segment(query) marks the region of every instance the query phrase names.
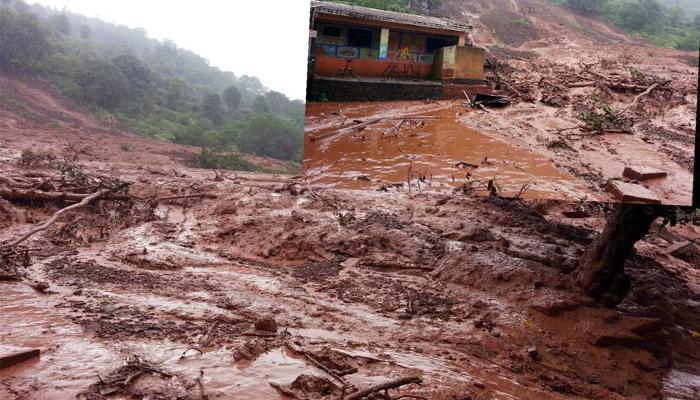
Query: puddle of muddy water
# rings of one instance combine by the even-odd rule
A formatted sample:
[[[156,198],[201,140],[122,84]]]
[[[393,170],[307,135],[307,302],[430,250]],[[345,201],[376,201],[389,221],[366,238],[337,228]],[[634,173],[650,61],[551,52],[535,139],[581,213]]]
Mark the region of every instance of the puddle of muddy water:
[[[667,374],[663,381],[663,387],[662,392],[666,399],[675,400],[696,399],[700,398],[700,376],[676,370],[673,370]]]
[[[394,102],[346,103],[307,104],[307,119],[304,162],[305,174],[311,182],[320,186],[351,189],[370,189],[379,187],[383,183],[406,183],[410,168],[414,176],[425,176],[425,181],[421,185],[422,190],[448,190],[465,183],[469,173],[471,178],[484,182],[495,178],[504,195],[516,195],[525,184],[531,185],[522,197],[533,198],[579,199],[587,196],[590,200],[598,197],[576,178],[557,169],[550,160],[527,149],[514,146],[499,139],[466,127],[458,121],[457,108],[440,106],[437,111],[407,111],[406,104]],[[363,131],[312,141],[311,137],[332,132],[337,128],[323,122],[338,108],[349,120],[397,114],[398,111],[440,118],[425,120],[417,125],[405,124],[396,136],[386,134],[399,122],[391,120],[369,126]],[[461,162],[479,166],[461,169],[456,166]],[[418,191],[417,181],[414,177],[412,190]]]
[[[25,362],[4,370],[0,371],[0,380],[19,391],[30,389],[34,395],[30,398],[49,400],[73,398],[96,380],[96,375],[121,365],[122,358],[106,347],[86,337],[80,328],[61,318],[44,297],[40,299],[34,290],[21,284],[0,284],[0,298],[4,299],[0,305],[0,341],[4,348],[39,348],[42,353],[39,359]]]

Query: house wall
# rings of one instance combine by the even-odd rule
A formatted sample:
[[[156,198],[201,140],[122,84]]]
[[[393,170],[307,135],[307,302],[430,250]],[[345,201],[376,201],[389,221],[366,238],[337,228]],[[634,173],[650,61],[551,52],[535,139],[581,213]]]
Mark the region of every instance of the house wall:
[[[440,49],[436,52],[432,75],[433,79],[446,80],[469,83],[476,83],[484,80],[484,68],[485,52],[483,48],[467,46],[451,46]]]
[[[315,74],[322,76],[340,76],[339,70],[346,67],[352,70],[352,76],[365,77],[382,77],[389,66],[390,62],[386,60],[360,59],[351,59],[349,64],[346,59],[322,55],[317,55],[315,67]],[[432,76],[432,63],[430,64],[413,64],[412,68],[414,73],[410,78],[428,79]],[[395,67],[399,72],[406,71],[410,72],[409,62],[401,63]],[[406,75],[398,72],[397,76]]]
[[[395,68],[396,73],[389,75],[398,78],[411,78],[428,79],[432,76],[433,54],[427,51],[429,40],[440,39],[445,40],[448,45],[460,43],[466,34],[431,29],[419,30],[411,30],[410,26],[397,28],[396,24],[382,24],[371,21],[347,19],[340,19],[334,16],[330,18],[322,18],[325,16],[317,16],[314,28],[317,32],[314,74],[325,76],[340,76],[343,68],[352,69],[351,76],[370,77],[384,77],[391,63],[396,63]],[[372,40],[370,47],[360,47],[348,46],[348,34],[350,28],[365,29],[372,31]],[[380,41],[382,29],[389,29],[388,43],[386,58],[381,60]],[[340,29],[339,36],[330,36],[323,34],[326,27]],[[408,48],[408,59],[399,56],[399,50]]]

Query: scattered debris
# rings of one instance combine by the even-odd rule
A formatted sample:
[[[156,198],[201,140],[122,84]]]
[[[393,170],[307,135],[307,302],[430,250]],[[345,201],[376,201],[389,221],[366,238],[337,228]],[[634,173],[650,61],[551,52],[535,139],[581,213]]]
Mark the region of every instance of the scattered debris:
[[[359,400],[364,398],[368,398],[372,393],[387,391],[391,389],[395,389],[405,385],[414,384],[418,384],[422,383],[422,379],[417,376],[411,376],[390,381],[380,384],[364,389],[359,390],[347,396],[346,400]]]

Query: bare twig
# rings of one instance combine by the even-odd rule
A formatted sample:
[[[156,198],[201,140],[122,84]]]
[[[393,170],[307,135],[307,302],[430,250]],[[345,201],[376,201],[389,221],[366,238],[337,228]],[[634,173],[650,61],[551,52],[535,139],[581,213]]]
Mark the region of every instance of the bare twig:
[[[311,353],[300,348],[298,348],[286,342],[284,345],[286,349],[294,353],[302,355],[309,360],[316,366],[322,370],[327,373],[336,380],[344,387],[348,387],[349,385],[347,381],[332,370],[317,360],[315,356]]]

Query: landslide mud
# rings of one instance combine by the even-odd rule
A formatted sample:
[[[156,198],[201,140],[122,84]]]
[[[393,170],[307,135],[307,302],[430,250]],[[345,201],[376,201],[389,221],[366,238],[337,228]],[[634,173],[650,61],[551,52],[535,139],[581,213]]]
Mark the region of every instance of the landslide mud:
[[[515,196],[525,185],[529,185],[522,197],[529,198],[547,198],[577,200],[584,198],[594,200],[600,197],[577,178],[557,168],[552,161],[522,145],[513,145],[490,133],[482,133],[466,127],[462,120],[468,120],[473,113],[467,113],[461,105],[447,102],[426,106],[418,102],[382,102],[378,103],[311,103],[307,105],[307,114],[304,168],[310,182],[327,187],[361,189],[375,189],[392,184],[408,189],[410,175],[416,175],[411,184],[414,191],[420,186],[425,190],[448,191],[475,180],[481,182],[496,181],[505,195]],[[338,130],[339,120],[365,120],[375,118],[386,118],[382,123],[374,124],[359,132],[328,137],[317,141],[312,139]],[[430,118],[407,121],[389,119],[394,115],[406,115],[406,110],[413,110],[412,114]],[[477,184],[477,191],[486,193],[485,184]]]
[[[418,377],[423,381],[390,391],[391,396],[413,395],[431,399],[626,399],[664,398],[694,399],[699,391],[700,276],[696,266],[667,254],[672,242],[700,239],[697,226],[668,228],[675,240],[659,227],[637,245],[637,254],[626,264],[633,288],[627,299],[614,309],[603,308],[579,293],[573,278],[579,256],[604,225],[605,207],[584,203],[592,218],[571,221],[560,214],[573,204],[484,198],[475,193],[393,192],[324,189],[303,182],[290,185],[291,177],[240,173],[222,180],[212,171],[187,168],[182,154],[193,150],[140,138],[134,151],[119,150],[128,135],[101,131],[80,133],[69,127],[52,128],[50,120],[29,123],[13,111],[2,109],[3,121],[25,121],[3,125],[0,177],[58,179],[59,172],[42,163],[29,169],[17,166],[23,150],[51,151],[60,157],[76,156],[72,150],[99,146],[100,151],[78,152],[76,164],[86,172],[104,174],[130,183],[130,201],[102,200],[61,217],[56,224],[24,243],[31,262],[0,274],[15,280],[0,282],[0,353],[26,348],[40,348],[42,357],[0,371],[0,398],[14,400],[83,398],[283,399],[278,387],[309,399],[340,399],[338,375],[349,387],[364,388],[398,378]],[[4,201],[0,201],[0,243],[7,243],[51,217],[66,202]],[[204,193],[208,196],[163,200],[158,199]]]
[[[0,322],[3,346],[42,349],[42,357],[1,372],[0,398],[67,399],[98,387],[136,357],[175,378],[166,379],[154,373],[139,375],[130,389],[157,399],[179,394],[183,397],[283,399],[273,385],[288,385],[312,375],[336,384],[332,376],[294,349],[309,352],[324,364],[351,371],[343,380],[360,388],[407,376],[421,376],[423,385],[407,385],[397,392],[433,399],[477,398],[508,399],[646,398],[673,393],[678,398],[692,399],[689,389],[698,380],[697,359],[700,342],[691,335],[700,323],[698,309],[700,278],[692,266],[663,253],[668,244],[655,235],[644,241],[628,267],[636,286],[629,300],[614,310],[602,308],[578,293],[570,277],[578,257],[603,224],[603,213],[583,223],[574,223],[558,215],[564,204],[542,204],[537,212],[522,203],[460,195],[387,193],[345,190],[309,190],[297,196],[281,189],[284,182],[269,176],[247,175],[248,180],[218,182],[210,172],[178,168],[190,178],[166,177],[123,166],[121,178],[133,182],[132,194],[141,197],[191,193],[194,186],[216,194],[217,198],[170,200],[126,223],[111,219],[108,202],[69,216],[56,227],[31,239],[32,263],[21,281],[0,283],[3,299]],[[103,236],[86,239],[62,227],[87,218],[106,222]],[[55,208],[13,204],[12,209],[41,221]],[[3,241],[31,228],[31,223],[15,222],[2,232]],[[275,320],[275,334],[255,329],[261,320]],[[698,238],[698,230],[687,227],[674,232],[686,238]],[[28,286],[39,280],[50,286],[42,294]],[[305,392],[308,399],[338,398],[318,392]],[[10,157],[2,162],[3,171],[16,171]],[[537,357],[527,352],[534,346]]]

